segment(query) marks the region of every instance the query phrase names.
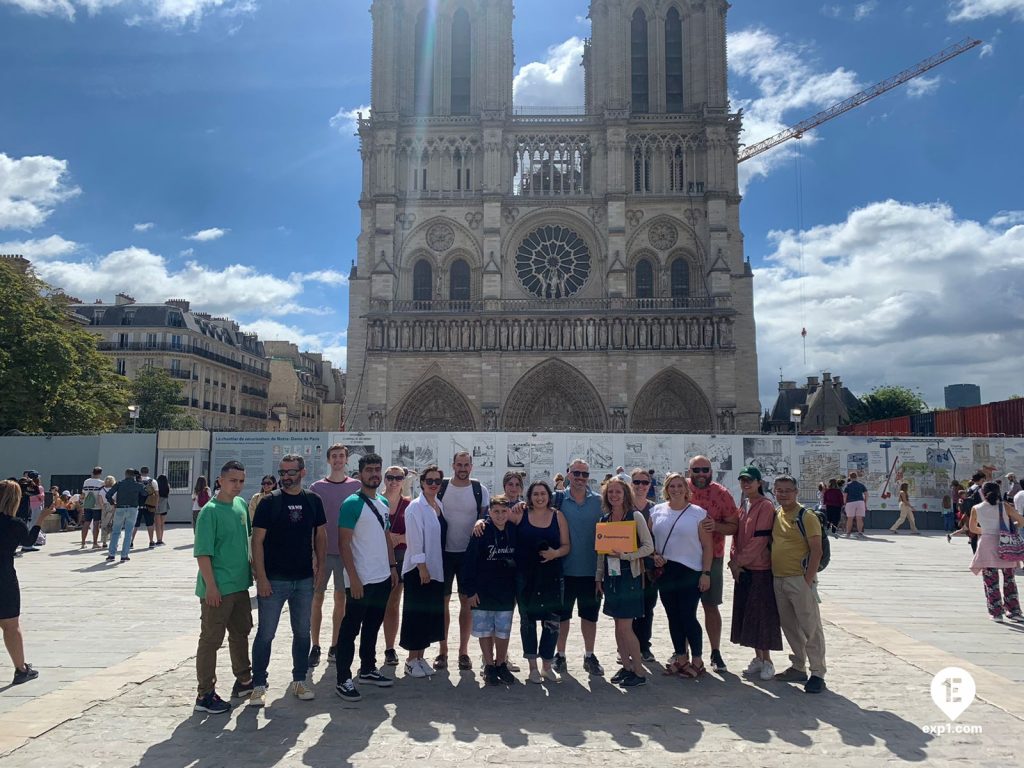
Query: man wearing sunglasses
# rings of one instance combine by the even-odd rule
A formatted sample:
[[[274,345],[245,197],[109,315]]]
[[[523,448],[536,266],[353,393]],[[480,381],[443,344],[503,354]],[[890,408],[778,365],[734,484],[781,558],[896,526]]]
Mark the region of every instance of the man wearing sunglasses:
[[[723,566],[725,550],[725,537],[736,533],[738,520],[737,507],[728,489],[712,480],[712,468],[710,460],[705,456],[697,455],[690,460],[688,482],[690,486],[691,503],[704,509],[708,514],[704,524],[712,528],[714,551],[711,572],[711,586],[701,597],[705,615],[705,623],[711,648],[711,663],[713,671],[720,672],[727,669],[720,650],[722,629],[722,619],[719,607],[723,601]]]
[[[315,584],[325,577],[326,517],[320,497],[303,489],[302,481],[306,473],[303,456],[289,454],[282,457],[279,466],[279,489],[259,502],[253,521],[252,557],[257,586],[258,610],[258,627],[252,650],[254,689],[249,702],[252,707],[266,704],[266,692],[272,644],[284,605],[288,603],[292,630],[292,674],[291,693],[301,700],[312,700],[316,695],[306,680],[310,647],[310,617]]]
[[[323,607],[326,595],[328,578],[333,579],[333,591],[334,601],[332,619],[331,645],[328,650],[328,664],[335,661],[335,651],[334,642],[338,635],[345,608],[345,588],[342,561],[337,536],[333,534],[337,528],[342,504],[346,499],[360,490],[360,482],[348,476],[347,467],[349,455],[347,446],[339,443],[329,446],[327,453],[327,460],[331,470],[327,477],[312,483],[310,490],[321,498],[328,519],[326,543],[325,575],[317,586],[313,597],[311,626],[312,646],[309,657],[309,668],[317,667],[321,659],[320,643]]]

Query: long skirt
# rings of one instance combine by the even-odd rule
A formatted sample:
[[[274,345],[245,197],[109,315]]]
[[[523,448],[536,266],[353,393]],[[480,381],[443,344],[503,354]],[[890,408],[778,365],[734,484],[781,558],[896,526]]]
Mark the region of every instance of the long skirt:
[[[399,646],[408,651],[422,651],[435,642],[440,642],[444,637],[444,608],[445,598],[443,582],[431,580],[427,585],[422,585],[417,567],[403,574],[404,592]]]
[[[731,634],[730,638],[733,643],[761,650],[783,650],[782,639],[779,615],[776,602],[772,572],[768,570],[742,572],[736,583],[734,593]]]

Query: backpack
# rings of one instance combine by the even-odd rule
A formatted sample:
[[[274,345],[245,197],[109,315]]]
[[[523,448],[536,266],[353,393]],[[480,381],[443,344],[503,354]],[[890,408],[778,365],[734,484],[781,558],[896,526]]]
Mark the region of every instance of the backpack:
[[[157,509],[159,505],[159,492],[155,481],[151,480],[144,487],[147,491],[147,493],[144,504],[148,509]]]
[[[482,502],[482,490],[481,483],[477,480],[471,479],[471,486],[477,509],[477,520],[482,518],[483,505]],[[437,494],[437,498],[442,500],[449,484],[449,479],[445,478],[442,482],[439,490]]]
[[[823,571],[827,568],[830,561],[830,544],[828,536],[824,532],[828,524],[824,516],[821,512],[811,511],[802,506],[796,518],[797,525],[806,542],[808,539],[803,520],[805,512],[810,512],[817,517],[822,531],[821,539],[822,545],[822,555],[817,570],[819,573]]]
[[[94,510],[97,506],[97,499],[96,495],[94,491],[90,490],[84,497],[84,508],[87,510]]]

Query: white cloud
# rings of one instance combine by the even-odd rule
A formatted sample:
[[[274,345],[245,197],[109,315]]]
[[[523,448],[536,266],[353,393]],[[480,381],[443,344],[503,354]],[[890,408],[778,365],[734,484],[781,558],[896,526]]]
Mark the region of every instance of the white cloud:
[[[81,9],[92,15],[112,9],[123,10],[126,14],[126,23],[130,26],[137,26],[147,21],[170,26],[180,27],[189,24],[198,24],[204,17],[215,13],[228,18],[250,15],[259,8],[254,0],[0,0],[0,3],[16,6],[27,12],[39,15],[57,15],[72,21],[76,18],[76,10]]]
[[[854,18],[856,21],[860,21],[872,15],[878,6],[877,0],[868,0],[865,2],[859,3],[854,10]]]
[[[989,225],[993,227],[1011,227],[1024,225],[1024,210],[1010,210],[1006,211],[1001,211],[989,220]]]
[[[217,240],[223,237],[230,232],[230,229],[220,228],[215,227],[201,230],[185,237],[185,239],[200,242],[208,242]]]
[[[852,95],[862,88],[855,73],[840,67],[830,71],[819,71],[808,61],[806,50],[800,46],[785,42],[773,33],[761,28],[749,28],[729,35],[729,68],[734,78],[734,88],[738,78],[746,79],[757,94],[748,98],[731,95],[732,106],[744,109],[744,126],[743,141],[750,146],[787,128],[785,114],[796,113],[797,121]],[[741,192],[756,177],[766,175],[793,155],[794,149],[784,146],[744,162],[740,167]],[[818,140],[812,133],[801,139],[806,144]]]
[[[136,223],[133,228],[135,232],[146,232],[151,230],[155,225],[153,222],[147,222],[143,223]]]
[[[292,275],[292,279],[297,279],[303,282],[316,282],[328,285],[343,286],[349,284],[349,279],[347,275],[335,270],[322,270],[309,273],[303,275],[296,273]]]
[[[949,16],[950,21],[970,21],[998,15],[1010,15],[1017,20],[1024,21],[1024,0],[952,0]]]
[[[864,2],[857,3],[852,9],[848,9],[838,4],[826,4],[821,7],[820,12],[823,15],[830,18],[848,20],[860,22],[874,14],[878,7],[878,0],[867,0]]]
[[[355,134],[358,130],[358,120],[361,114],[363,119],[369,119],[371,112],[371,107],[368,105],[362,105],[353,109],[347,110],[343,107],[330,119],[329,123],[331,127],[346,135],[350,135]]]
[[[774,399],[780,367],[788,380],[829,370],[842,376],[857,394],[883,383],[907,385],[922,391],[929,403],[942,404],[942,387],[969,367],[971,380],[981,385],[987,398],[998,399],[1020,391],[1020,360],[1015,352],[1024,346],[1024,286],[1018,278],[1024,271],[1024,226],[1001,228],[957,217],[949,206],[941,204],[916,205],[889,200],[852,211],[845,221],[801,232],[772,232],[774,249],[763,268],[755,270],[755,295],[761,391],[768,406]],[[803,364],[800,330],[807,323],[807,365]],[[1021,218],[1020,212],[1003,212],[992,219]],[[802,313],[799,301],[802,292],[805,303]]]
[[[0,229],[30,229],[41,225],[50,215],[57,204],[80,194],[81,190],[69,182],[67,170],[67,161],[47,156],[27,156],[17,159],[0,152]]]
[[[933,93],[937,91],[941,83],[941,76],[937,75],[933,77],[920,76],[911,81],[907,85],[909,98],[919,98]]]
[[[261,319],[250,323],[239,324],[243,331],[258,334],[261,340],[280,340],[295,343],[302,351],[319,352],[336,367],[344,370],[346,365],[347,348],[345,344],[346,332],[335,332],[311,333],[293,325],[288,325],[272,320]]]
[[[52,235],[46,238],[4,242],[0,244],[0,253],[7,254],[21,255],[32,261],[37,261],[56,258],[68,255],[75,252],[79,249],[79,244],[65,239],[58,235]]]
[[[531,106],[582,106],[584,102],[584,75],[582,65],[584,42],[581,38],[574,36],[558,45],[549,47],[545,61],[530,62],[521,67],[513,82],[513,97],[516,105]]]
[[[186,258],[191,258],[195,252],[194,248],[190,248],[184,249],[178,252],[179,257]]]

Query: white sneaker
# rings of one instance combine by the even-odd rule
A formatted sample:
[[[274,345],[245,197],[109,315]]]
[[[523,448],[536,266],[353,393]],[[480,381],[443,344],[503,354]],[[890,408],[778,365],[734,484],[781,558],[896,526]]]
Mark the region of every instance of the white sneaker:
[[[543,679],[539,670],[531,670],[528,676],[528,681],[533,684],[541,684]]]
[[[417,659],[418,665],[422,672],[424,677],[430,678],[434,675],[435,671],[431,665],[422,658]]]
[[[763,662],[762,667],[759,674],[762,681],[768,681],[773,679],[776,673],[773,663],[769,661],[770,662]]]
[[[300,700],[307,701],[315,699],[315,692],[302,681],[294,681],[290,688],[293,695]]]
[[[411,661],[407,661],[405,665],[405,670],[406,676],[410,676],[416,678],[423,678],[428,677],[419,662],[419,658]]]
[[[755,657],[748,665],[744,674],[753,675],[760,673],[763,667],[763,661]]]
[[[553,669],[544,669],[541,673],[544,680],[551,682],[560,682],[561,678]]]
[[[259,707],[265,706],[266,702],[267,689],[266,686],[255,686],[248,700],[248,706]]]

